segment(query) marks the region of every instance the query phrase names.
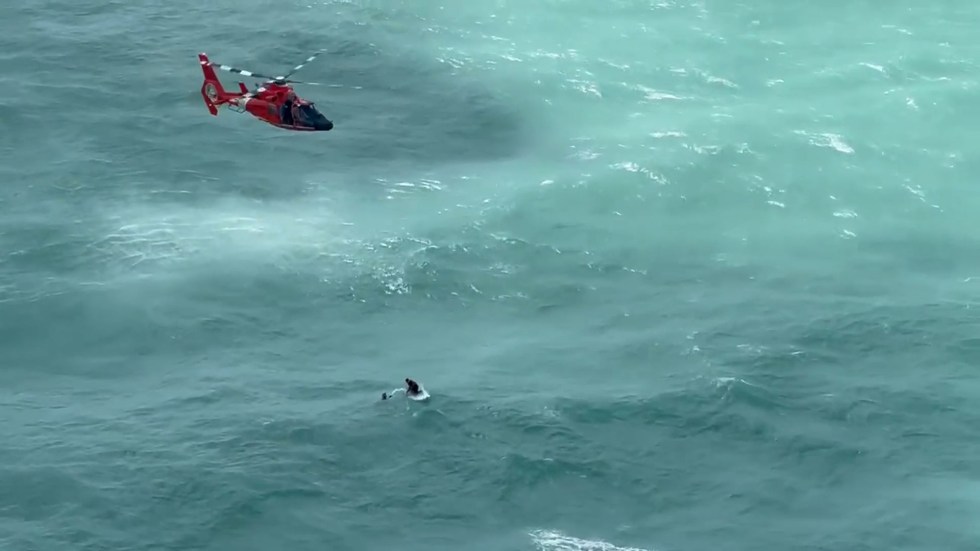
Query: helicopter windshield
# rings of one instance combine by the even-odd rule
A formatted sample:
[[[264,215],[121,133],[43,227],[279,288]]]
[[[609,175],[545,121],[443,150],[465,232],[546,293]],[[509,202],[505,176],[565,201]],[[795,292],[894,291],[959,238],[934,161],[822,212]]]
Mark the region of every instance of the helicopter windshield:
[[[297,113],[297,122],[309,126],[313,126],[320,114],[312,104],[302,104],[298,106]]]
[[[313,103],[302,103],[297,106],[295,118],[295,123],[302,126],[311,127],[317,129],[328,130],[332,128],[332,123],[316,109]]]

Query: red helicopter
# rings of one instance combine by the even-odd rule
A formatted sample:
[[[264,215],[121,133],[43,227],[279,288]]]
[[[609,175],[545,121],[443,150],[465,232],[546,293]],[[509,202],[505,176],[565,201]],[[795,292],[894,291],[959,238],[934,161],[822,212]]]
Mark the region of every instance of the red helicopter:
[[[329,131],[334,127],[333,123],[317,110],[314,103],[297,96],[289,83],[304,83],[287,78],[318,56],[320,52],[308,58],[283,76],[272,77],[223,65],[211,63],[205,53],[200,53],[199,58],[204,76],[204,81],[201,91],[204,101],[212,115],[217,116],[219,107],[223,105],[238,113],[248,112],[255,117],[274,126],[288,130],[301,131]],[[255,90],[249,92],[244,83],[239,82],[240,92],[229,92],[224,89],[215,72],[214,67],[230,72],[261,79],[268,79],[261,85],[257,85]]]

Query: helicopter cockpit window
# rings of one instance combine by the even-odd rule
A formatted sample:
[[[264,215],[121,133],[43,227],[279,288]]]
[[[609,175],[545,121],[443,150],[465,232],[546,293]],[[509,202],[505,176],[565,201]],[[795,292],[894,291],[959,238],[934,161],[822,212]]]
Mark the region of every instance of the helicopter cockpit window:
[[[311,104],[303,104],[298,107],[297,122],[310,125],[315,123],[317,112]]]

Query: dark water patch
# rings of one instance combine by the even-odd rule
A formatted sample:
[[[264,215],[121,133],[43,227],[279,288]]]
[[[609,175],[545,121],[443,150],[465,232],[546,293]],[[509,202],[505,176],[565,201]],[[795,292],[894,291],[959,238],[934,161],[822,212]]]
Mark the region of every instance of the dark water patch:
[[[117,454],[124,441],[98,440],[100,450],[118,455],[99,464],[82,460],[74,467],[94,485],[87,491],[127,513],[115,519],[96,506],[86,512],[100,543],[133,519],[158,517],[165,530],[142,534],[149,543],[207,549],[215,540],[258,531],[272,523],[302,526],[305,534],[337,538],[330,526],[368,527],[383,511],[394,535],[460,529],[479,520],[485,526],[564,526],[570,517],[588,512],[594,522],[609,525],[634,523],[652,528],[685,519],[702,532],[724,531],[723,520],[737,514],[744,526],[764,526],[778,510],[791,518],[831,518],[824,508],[850,490],[860,487],[867,496],[855,506],[867,512],[908,465],[910,457],[892,456],[875,442],[872,452],[844,425],[861,416],[869,433],[897,428],[935,404],[927,402],[904,419],[877,415],[857,401],[818,398],[786,387],[766,388],[737,380],[693,382],[684,388],[650,397],[613,399],[558,399],[539,404],[518,397],[509,403],[477,401],[448,394],[431,403],[381,402],[334,416],[278,414],[275,403],[236,393],[226,394],[223,401],[167,402],[154,410],[157,420],[173,419],[168,434],[180,434],[182,461],[153,456],[153,447],[165,445],[164,434],[134,439],[136,455]],[[831,535],[831,526],[803,528],[787,521],[779,526],[784,536],[803,533]],[[879,393],[870,399],[900,409],[906,400]],[[703,517],[706,501],[715,516]],[[251,407],[231,416],[237,404]],[[68,538],[68,531],[58,529],[54,537]],[[705,447],[726,452],[704,454]],[[80,460],[91,451],[75,451]],[[881,458],[893,463],[883,470]],[[459,498],[471,504],[460,509]],[[285,507],[292,513],[279,519]]]
[[[20,296],[4,304],[4,315],[0,320],[2,339],[10,364],[40,374],[69,373],[84,374],[88,377],[108,377],[165,364],[192,365],[208,364],[207,351],[225,347],[239,348],[248,343],[257,343],[254,331],[258,331],[271,345],[252,360],[267,358],[282,350],[286,338],[296,335],[297,323],[275,323],[288,318],[287,310],[274,309],[264,314],[254,313],[265,304],[273,304],[285,309],[289,300],[295,300],[294,307],[310,312],[310,306],[302,292],[297,295],[268,296],[269,285],[291,289],[280,274],[267,272],[267,278],[253,273],[252,278],[217,281],[211,291],[223,290],[225,294],[211,294],[200,280],[192,293],[181,289],[181,278],[137,279],[105,285],[80,286],[75,282],[63,282],[58,289],[32,296]],[[211,307],[223,301],[235,302],[239,305],[228,310],[216,310]],[[246,362],[244,350],[242,356],[225,359],[223,363]],[[45,334],[44,346],[30,336]]]
[[[187,190],[193,184],[180,171],[191,170],[215,178],[196,192],[242,193],[250,197],[295,196],[305,190],[293,167],[310,167],[313,160],[334,173],[365,163],[412,161],[440,162],[504,158],[519,152],[527,133],[516,99],[500,95],[492,84],[477,77],[453,74],[450,67],[436,61],[437,54],[403,48],[405,37],[416,33],[411,28],[399,30],[344,23],[358,18],[362,9],[346,3],[339,14],[306,13],[306,22],[333,29],[326,35],[298,26],[294,18],[270,14],[271,22],[287,19],[288,40],[264,28],[250,36],[247,47],[240,46],[241,27],[232,29],[218,7],[175,13],[164,27],[136,19],[142,30],[136,37],[117,11],[143,12],[115,6],[111,28],[98,27],[108,15],[89,14],[86,20],[39,19],[34,34],[45,33],[45,40],[36,53],[38,71],[29,85],[47,83],[24,104],[62,102],[61,95],[85,90],[87,112],[74,113],[78,123],[67,129],[45,117],[38,120],[32,131],[51,136],[86,128],[91,155],[114,161],[100,171],[82,171],[78,176],[88,180],[115,180],[151,166],[158,179],[135,178],[129,186],[142,192]],[[282,72],[318,49],[327,50],[297,77],[330,85],[317,87],[298,85],[300,94],[314,101],[337,126],[333,132],[323,135],[286,133],[243,115],[223,111],[217,120],[209,116],[198,93],[202,76],[195,54],[204,49],[218,62],[263,72]],[[192,44],[165,31],[169,27],[200,24],[207,19],[208,44]],[[109,64],[114,70],[75,68],[70,61],[80,56]],[[247,150],[246,170],[240,170],[243,160],[227,152]],[[227,87],[234,88],[234,74],[220,74]],[[178,167],[171,162],[177,156],[183,159]],[[68,78],[69,88],[56,85]]]
[[[904,232],[898,235],[879,232],[870,234],[856,244],[856,250],[860,255],[860,270],[899,270],[910,275],[942,278],[948,281],[959,281],[972,276],[980,271],[980,262],[973,253],[980,247],[980,241],[973,235],[956,231],[949,226],[950,222],[946,220],[936,231],[924,228],[911,232]]]
[[[839,360],[859,358],[890,360],[901,356],[923,358],[936,357],[941,349],[947,352],[941,356],[947,358],[960,356],[966,361],[973,360],[973,355],[962,356],[962,352],[971,350],[960,345],[973,341],[971,329],[977,326],[978,320],[967,306],[957,304],[927,303],[918,304],[872,307],[846,314],[832,315],[801,322],[793,326],[787,337],[803,350],[835,355]]]
[[[89,505],[96,505],[91,498],[93,488],[57,467],[46,467],[38,465],[32,467],[16,466],[7,466],[0,470],[0,479],[5,490],[0,498],[0,510],[4,517],[27,521],[35,521],[75,513]]]
[[[87,273],[98,273],[98,264],[104,259],[94,241],[93,228],[82,219],[71,219],[72,214],[62,205],[49,203],[52,216],[11,216],[4,224],[4,230],[0,240],[6,247],[0,264],[6,276],[19,283],[23,283],[26,290],[36,286],[38,281],[70,278]]]

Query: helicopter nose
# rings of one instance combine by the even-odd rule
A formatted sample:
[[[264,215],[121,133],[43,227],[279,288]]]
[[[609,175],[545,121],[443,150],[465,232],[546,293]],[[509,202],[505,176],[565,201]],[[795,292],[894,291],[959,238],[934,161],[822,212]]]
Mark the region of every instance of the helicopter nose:
[[[334,126],[333,122],[329,120],[323,120],[317,122],[316,129],[320,131],[331,131]]]

